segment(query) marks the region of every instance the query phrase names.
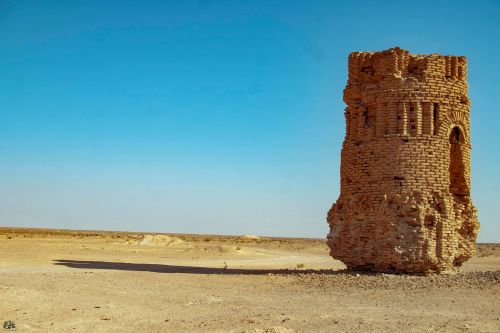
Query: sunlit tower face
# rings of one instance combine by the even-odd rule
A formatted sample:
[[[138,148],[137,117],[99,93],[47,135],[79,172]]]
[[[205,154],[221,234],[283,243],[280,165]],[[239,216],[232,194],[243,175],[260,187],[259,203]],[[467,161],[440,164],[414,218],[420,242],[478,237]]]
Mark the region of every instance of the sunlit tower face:
[[[467,81],[467,65],[465,57],[430,55],[414,55],[398,47],[380,52],[354,52],[349,57],[349,78],[344,92],[346,131],[342,151],[340,196],[329,212],[327,220],[330,226],[328,241],[333,257],[342,261],[351,268],[381,271],[397,271],[421,273],[455,269],[474,254],[476,238],[479,226],[476,212],[470,197],[470,106]]]

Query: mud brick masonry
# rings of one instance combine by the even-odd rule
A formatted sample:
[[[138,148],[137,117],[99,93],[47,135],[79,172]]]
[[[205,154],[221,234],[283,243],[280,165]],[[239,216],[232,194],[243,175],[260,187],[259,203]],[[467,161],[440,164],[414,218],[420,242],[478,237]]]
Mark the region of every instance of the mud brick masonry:
[[[399,48],[393,48],[382,52],[353,52],[349,57],[347,86],[344,91],[346,134],[342,149],[341,164],[341,185],[340,196],[328,213],[327,220],[330,226],[328,237],[331,256],[344,262],[348,268],[386,272],[430,273],[456,269],[475,253],[475,243],[479,226],[476,210],[472,203],[470,195],[470,124],[466,58],[461,56],[417,55]]]

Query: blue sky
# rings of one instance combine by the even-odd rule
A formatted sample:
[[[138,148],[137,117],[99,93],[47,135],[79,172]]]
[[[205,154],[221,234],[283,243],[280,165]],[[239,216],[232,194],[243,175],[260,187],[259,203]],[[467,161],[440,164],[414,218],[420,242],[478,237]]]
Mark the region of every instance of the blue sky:
[[[500,113],[496,97],[499,91],[500,70],[497,58],[500,51],[500,1],[349,1],[25,1],[0,1],[0,225],[18,226],[198,233],[323,237],[329,232],[324,216],[339,192],[340,149],[344,131],[342,92],[347,78],[347,55],[353,51],[381,50],[400,45],[414,53],[436,53],[468,56],[472,126],[472,192],[482,225],[478,241],[500,242],[498,198],[500,157],[496,146]]]

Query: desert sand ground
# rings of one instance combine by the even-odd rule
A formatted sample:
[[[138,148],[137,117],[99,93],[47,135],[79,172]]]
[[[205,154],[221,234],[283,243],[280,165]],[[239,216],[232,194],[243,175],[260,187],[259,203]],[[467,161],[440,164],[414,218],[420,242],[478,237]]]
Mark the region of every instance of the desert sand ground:
[[[466,263],[460,273],[424,276],[369,274],[344,271],[343,264],[330,258],[324,240],[305,239],[192,235],[173,235],[0,228],[0,322],[11,320],[16,323],[17,332],[404,332],[500,332],[500,244],[480,244],[477,256]]]

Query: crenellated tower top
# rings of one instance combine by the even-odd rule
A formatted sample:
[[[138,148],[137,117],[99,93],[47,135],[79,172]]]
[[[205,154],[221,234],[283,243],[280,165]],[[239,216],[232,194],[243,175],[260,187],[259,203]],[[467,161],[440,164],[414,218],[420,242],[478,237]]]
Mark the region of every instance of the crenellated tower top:
[[[436,54],[426,55],[410,54],[409,51],[397,47],[378,52],[354,52],[349,55],[349,79],[348,84],[363,83],[373,83],[382,81],[386,79],[394,78],[415,79],[419,81],[424,81],[430,78],[441,78],[450,81],[461,81],[466,82],[467,78],[467,62],[465,57],[461,56],[445,56]]]
[[[418,137],[422,135],[448,135],[449,124],[442,122],[448,118],[461,127],[464,134],[469,131],[468,116],[470,105],[467,81],[467,62],[464,56],[421,55],[411,54],[406,50],[397,47],[379,52],[352,52],[349,57],[347,86],[344,91],[344,101],[347,105],[346,111],[347,139],[361,141],[388,136]]]

